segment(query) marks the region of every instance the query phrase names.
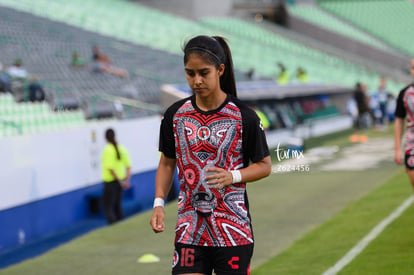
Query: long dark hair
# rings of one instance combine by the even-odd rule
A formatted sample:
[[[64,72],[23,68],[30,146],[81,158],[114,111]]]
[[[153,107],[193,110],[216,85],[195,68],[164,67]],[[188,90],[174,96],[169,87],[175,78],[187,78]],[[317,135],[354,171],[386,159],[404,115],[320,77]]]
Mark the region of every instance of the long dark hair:
[[[116,152],[118,161],[119,160],[121,159],[120,153],[118,149],[117,143],[115,137],[115,133],[113,129],[110,128],[106,130],[105,135],[106,140],[110,143],[114,145]]]
[[[184,53],[184,64],[187,64],[190,53],[195,53],[207,63],[213,65],[219,70],[220,65],[224,63],[225,69],[223,75],[221,75],[220,80],[220,86],[223,91],[237,98],[237,93],[234,74],[232,57],[230,49],[224,37],[216,36],[211,36],[201,35],[193,38],[188,41],[185,45],[183,49]]]

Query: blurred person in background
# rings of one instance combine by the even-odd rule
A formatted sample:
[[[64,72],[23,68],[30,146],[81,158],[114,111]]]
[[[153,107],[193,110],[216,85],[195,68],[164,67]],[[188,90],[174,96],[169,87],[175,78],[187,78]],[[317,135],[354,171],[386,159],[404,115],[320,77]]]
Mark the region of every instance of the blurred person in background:
[[[396,101],[396,97],[392,94],[390,93],[388,94],[387,103],[386,107],[387,106],[386,110],[387,118],[389,122],[394,122],[395,120]]]
[[[7,72],[13,80],[26,80],[29,76],[29,75],[28,71],[24,68],[22,60],[19,58],[17,58],[14,62],[7,70]]]
[[[41,102],[45,100],[46,96],[44,89],[39,80],[36,76],[33,76],[27,88],[29,92],[29,101],[34,102]]]
[[[372,124],[372,117],[370,112],[369,103],[369,98],[367,94],[367,88],[366,84],[362,83],[358,83],[355,85],[354,98],[357,106],[358,112],[357,127],[359,130],[366,129],[370,128]]]
[[[302,83],[308,83],[309,81],[309,77],[305,69],[301,67],[298,67],[296,72],[296,76],[299,82]]]
[[[12,92],[17,93],[23,93],[23,100],[27,101],[28,100],[32,102],[40,102],[45,100],[46,96],[43,86],[40,81],[38,76],[29,74],[29,73],[24,66],[21,58],[17,58],[11,66],[7,69],[7,73],[11,79],[11,87]]]
[[[268,130],[270,126],[270,122],[266,114],[261,110],[257,107],[253,106],[250,106],[251,109],[255,111],[260,120],[263,127],[264,131],[266,131]]]
[[[358,126],[358,109],[355,98],[353,97],[352,97],[347,100],[346,107],[347,115],[348,113],[351,117],[352,118],[354,127],[357,128]]]
[[[164,201],[171,187],[176,165],[179,171],[180,193],[178,199],[178,214],[176,228],[173,274],[212,274],[213,270],[217,274],[249,274],[249,268],[252,255],[254,242],[245,183],[258,180],[269,175],[271,170],[271,163],[264,130],[256,113],[237,98],[237,94],[231,52],[224,38],[215,36],[196,36],[188,41],[184,48],[184,64],[187,81],[193,92],[192,96],[176,102],[167,109],[161,122],[159,148],[161,156],[156,175],[156,187],[153,214],[149,223],[155,233],[165,231],[164,216]]]
[[[389,95],[390,94],[386,87],[386,81],[385,77],[381,77],[378,89],[371,94],[370,104],[371,104],[372,111],[374,115],[376,127],[380,130],[386,129],[385,128],[385,126],[388,120],[387,119],[387,107]]]
[[[408,175],[413,188],[414,188],[414,83],[411,83],[400,91],[396,101],[395,120],[394,129],[395,151],[394,161],[399,165],[400,165],[404,162],[406,169]],[[410,63],[410,72],[414,80],[414,57]],[[404,139],[404,148],[402,148],[402,140],[404,131],[405,132]],[[406,127],[404,127],[406,121]]]
[[[126,70],[116,67],[112,65],[112,62],[108,55],[102,52],[98,46],[94,45],[92,48],[92,53],[93,69],[92,67],[93,72],[100,73],[106,73],[114,75],[123,78],[125,78],[129,76],[128,72]]]
[[[75,51],[72,53],[71,60],[71,67],[76,69],[77,68],[81,68],[85,67],[86,63],[85,61],[77,51]]]
[[[0,62],[0,92],[11,92],[11,79],[4,65]]]
[[[289,83],[290,79],[289,73],[286,68],[284,64],[280,62],[277,65],[279,69],[279,72],[277,76],[277,83],[281,85],[285,85]]]
[[[124,217],[122,206],[123,189],[127,189],[130,188],[131,167],[131,163],[127,149],[123,146],[117,143],[114,130],[110,128],[105,131],[105,137],[107,144],[104,149],[101,158],[102,168],[103,192],[102,202],[104,211],[108,224],[112,224],[123,219]]]
[[[378,95],[375,90],[375,92],[370,93],[368,98],[369,100],[368,104],[370,112],[372,115],[373,119],[373,123],[378,130],[379,127],[382,114],[381,113],[379,99]]]
[[[257,78],[255,71],[255,69],[253,68],[251,68],[247,71],[246,76],[248,80],[256,80]]]
[[[388,96],[390,93],[387,88],[386,85],[386,81],[385,77],[381,77],[380,80],[380,82],[377,93],[378,95],[380,111],[381,111],[380,123],[381,125],[385,125],[387,117],[387,108]]]

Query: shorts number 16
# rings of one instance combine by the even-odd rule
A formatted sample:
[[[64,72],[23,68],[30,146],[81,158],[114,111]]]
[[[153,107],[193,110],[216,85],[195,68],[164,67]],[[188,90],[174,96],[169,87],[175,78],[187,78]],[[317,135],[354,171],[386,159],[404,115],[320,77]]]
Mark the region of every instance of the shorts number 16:
[[[183,267],[190,267],[194,266],[194,261],[195,257],[194,255],[195,253],[193,248],[182,248],[181,251],[181,258],[180,265]]]

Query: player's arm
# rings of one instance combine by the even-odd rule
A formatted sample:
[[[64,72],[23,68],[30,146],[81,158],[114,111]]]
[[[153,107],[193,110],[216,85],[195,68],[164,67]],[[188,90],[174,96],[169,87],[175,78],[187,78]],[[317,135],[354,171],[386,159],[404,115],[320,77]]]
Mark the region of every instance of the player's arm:
[[[168,158],[162,152],[159,164],[156,174],[155,191],[155,198],[165,200],[171,188],[175,171],[176,163],[176,159]],[[160,205],[154,207],[152,216],[150,222],[150,224],[155,233],[163,232],[165,228],[164,221],[163,221],[165,216],[164,207]]]
[[[213,172],[214,174],[206,176],[206,181],[207,179],[209,185],[215,186],[217,188],[221,188],[229,185],[236,182],[251,182],[256,181],[265,177],[269,176],[271,172],[271,160],[270,156],[266,156],[261,160],[251,164],[248,167],[237,170],[240,174],[239,180],[235,180],[235,175],[230,171],[225,170],[221,168],[216,167],[208,168],[207,172]]]
[[[240,170],[243,182],[251,182],[256,181],[265,177],[269,176],[271,172],[271,160],[270,156],[268,156],[257,162],[251,164],[247,167]]]
[[[246,141],[248,145],[248,149],[246,151],[252,163],[245,167],[239,170],[241,177],[241,182],[251,182],[256,181],[265,177],[269,176],[271,172],[271,160],[269,152],[263,127],[260,119],[254,111],[252,114],[252,118],[248,120],[246,132]],[[233,175],[233,179],[234,181],[234,176],[238,177],[237,175]]]
[[[401,143],[404,126],[404,119],[399,117],[396,117],[394,125],[394,132],[395,150],[395,154],[394,159],[397,164],[402,164],[402,154]]]
[[[254,111],[251,110],[245,114],[247,118],[245,122],[246,127],[244,130],[245,138],[245,142],[247,142],[248,146],[245,153],[250,156],[249,159],[253,161],[253,163],[242,169],[231,171],[227,171],[221,168],[215,167],[207,169],[208,172],[213,172],[216,174],[207,176],[206,179],[209,185],[213,185],[217,188],[221,188],[229,185],[233,183],[244,182],[250,182],[259,180],[271,174],[271,159],[268,152],[267,144],[263,128],[260,119]]]

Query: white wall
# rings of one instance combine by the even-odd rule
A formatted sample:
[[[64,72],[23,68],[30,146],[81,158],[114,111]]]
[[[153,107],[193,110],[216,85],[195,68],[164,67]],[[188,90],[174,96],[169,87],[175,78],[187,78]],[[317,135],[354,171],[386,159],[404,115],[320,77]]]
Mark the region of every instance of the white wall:
[[[119,121],[109,121],[89,124],[85,127],[51,133],[23,136],[0,138],[0,184],[1,188],[0,197],[0,210],[45,198],[81,188],[100,182],[100,154],[106,143],[104,133],[109,126],[115,130],[118,142],[126,147],[130,153],[133,166],[133,173],[136,173],[156,169],[159,160],[158,147],[158,141],[160,117],[156,116],[137,120]]]

